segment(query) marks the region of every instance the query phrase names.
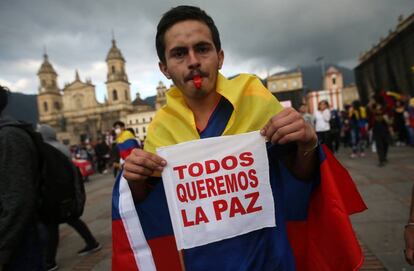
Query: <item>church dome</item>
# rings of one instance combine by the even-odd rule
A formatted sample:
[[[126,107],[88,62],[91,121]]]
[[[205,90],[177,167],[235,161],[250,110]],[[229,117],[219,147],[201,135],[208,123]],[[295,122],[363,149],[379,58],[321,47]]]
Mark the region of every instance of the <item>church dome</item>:
[[[46,54],[44,54],[44,60],[38,72],[38,75],[42,73],[51,73],[57,75],[53,67],[48,60],[48,55]]]
[[[112,42],[112,46],[108,53],[106,60],[106,61],[114,59],[118,59],[124,61],[125,61],[120,50],[118,49],[116,45],[116,42],[113,38]]]

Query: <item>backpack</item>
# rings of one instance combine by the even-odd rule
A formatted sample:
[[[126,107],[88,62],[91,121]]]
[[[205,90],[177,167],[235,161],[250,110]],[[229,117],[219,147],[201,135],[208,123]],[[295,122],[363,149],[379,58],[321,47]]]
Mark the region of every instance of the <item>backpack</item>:
[[[41,134],[34,131],[29,125],[19,122],[0,125],[0,128],[7,126],[12,126],[23,129],[29,134],[33,141],[37,151],[39,159],[39,168],[38,193],[39,202],[38,207],[38,213],[41,220],[46,223],[63,223],[75,218],[79,218],[82,215],[86,198],[84,186],[81,174],[78,168],[71,162],[67,156],[57,149],[49,144],[43,141]]]

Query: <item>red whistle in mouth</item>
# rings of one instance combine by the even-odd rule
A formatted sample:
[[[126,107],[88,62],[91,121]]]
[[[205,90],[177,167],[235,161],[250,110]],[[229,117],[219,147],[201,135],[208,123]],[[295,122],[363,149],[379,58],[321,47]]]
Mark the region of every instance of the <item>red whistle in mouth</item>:
[[[194,86],[198,89],[200,89],[201,88],[202,80],[200,75],[195,75],[193,78]]]

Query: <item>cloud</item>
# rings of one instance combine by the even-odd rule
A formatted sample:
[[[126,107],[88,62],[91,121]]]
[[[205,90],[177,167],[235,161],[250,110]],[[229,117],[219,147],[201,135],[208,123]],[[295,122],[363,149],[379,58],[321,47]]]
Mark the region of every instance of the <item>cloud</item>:
[[[156,25],[161,15],[171,7],[179,5],[182,1],[146,1],[124,0],[116,2],[112,0],[89,1],[75,0],[39,0],[35,1],[17,0],[1,0],[0,5],[0,66],[3,80],[14,82],[24,78],[28,79],[30,91],[37,90],[36,73],[41,61],[45,45],[49,58],[59,75],[59,82],[71,81],[74,77],[74,69],[79,69],[82,77],[89,76],[99,88],[98,92],[106,92],[104,84],[106,73],[103,64],[111,45],[111,31],[113,30],[119,47],[127,62],[126,66],[133,93],[138,90],[143,92],[142,96],[154,95],[159,80],[164,80],[157,67],[158,61],[154,46]],[[225,2],[216,0],[204,1],[191,1],[187,4],[200,5],[213,17],[219,29],[226,57],[223,70],[226,75],[248,72],[264,75],[268,72],[314,64],[317,56],[324,56],[326,62],[341,63],[353,68],[357,63],[358,54],[368,49],[397,24],[397,19],[400,14],[409,15],[414,11],[414,2],[410,0],[349,0],[345,1],[333,0],[294,0],[258,0],[253,3],[246,0],[230,0]]]
[[[12,82],[8,81],[0,78],[0,85],[6,86],[8,88],[13,92],[20,92],[26,94],[36,94],[36,92],[31,89],[30,86],[34,83],[28,78],[23,78],[16,80],[18,81]]]

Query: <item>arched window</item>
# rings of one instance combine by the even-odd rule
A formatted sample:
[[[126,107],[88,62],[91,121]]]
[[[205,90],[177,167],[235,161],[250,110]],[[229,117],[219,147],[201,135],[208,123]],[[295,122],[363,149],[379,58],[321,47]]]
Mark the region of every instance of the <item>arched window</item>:
[[[112,73],[115,73],[115,66],[112,65],[111,67]]]
[[[146,126],[142,127],[143,133],[146,133],[146,127],[144,127]]]
[[[336,85],[336,78],[334,77],[333,76],[332,81],[333,85]]]
[[[48,112],[48,104],[45,100],[44,104],[43,102],[44,110],[46,112]]]
[[[117,91],[114,89],[112,93],[113,101],[117,101],[118,99]]]
[[[128,100],[128,94],[127,90],[124,91],[125,95],[125,100]]]
[[[60,110],[60,106],[59,102],[54,102],[54,107],[56,110]]]

